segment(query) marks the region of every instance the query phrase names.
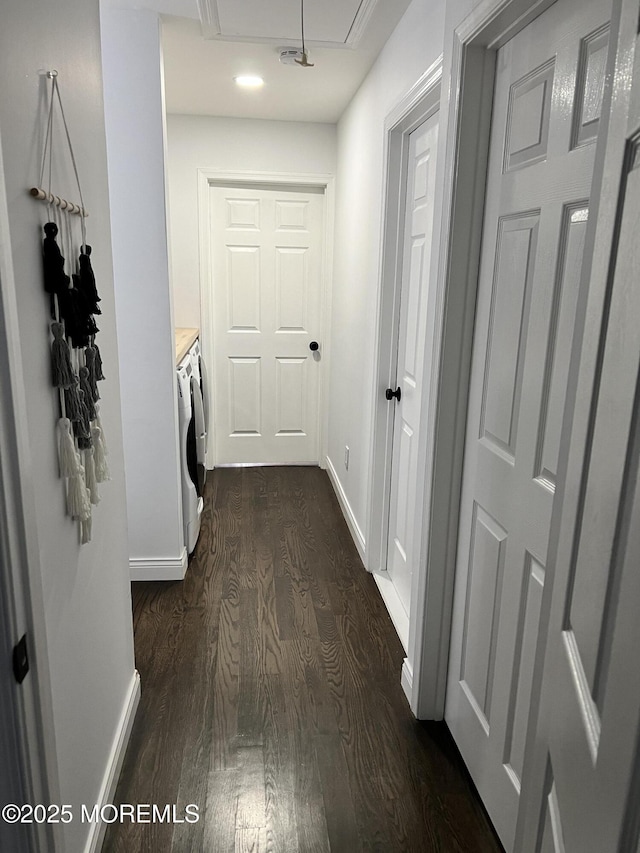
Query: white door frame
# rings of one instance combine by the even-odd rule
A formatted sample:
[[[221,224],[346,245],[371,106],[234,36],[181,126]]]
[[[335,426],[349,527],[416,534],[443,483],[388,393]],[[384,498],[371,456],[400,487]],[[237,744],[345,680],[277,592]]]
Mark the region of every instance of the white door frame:
[[[333,260],[335,189],[335,177],[328,174],[268,172],[238,172],[218,170],[210,168],[198,168],[198,201],[200,280],[201,343],[206,362],[210,369],[209,376],[213,376],[214,354],[213,326],[211,319],[213,304],[209,288],[213,266],[212,257],[210,190],[211,186],[227,186],[231,184],[247,186],[277,187],[284,190],[291,189],[320,188],[324,189],[324,217],[321,298],[320,339],[323,365],[320,377],[319,392],[319,413],[318,464],[324,469],[328,450],[328,383],[330,359],[330,330]],[[210,394],[208,434],[213,436],[212,423],[215,400],[214,394]],[[207,453],[207,466],[210,470],[214,466],[214,441],[210,441]]]
[[[405,213],[407,188],[403,178],[407,168],[410,134],[422,123],[439,111],[442,62],[441,56],[420,78],[386,117],[384,125],[384,152],[385,174],[383,186],[383,215],[381,240],[380,275],[377,298],[376,329],[371,421],[373,428],[370,458],[371,479],[369,489],[369,527],[366,539],[366,566],[369,572],[386,572],[389,518],[394,409],[384,398],[384,390],[394,384],[396,377]],[[423,430],[420,437],[423,445],[426,439]],[[421,423],[425,414],[423,405]],[[432,261],[432,271],[437,269]]]
[[[439,151],[444,153],[442,171],[444,184],[435,313],[435,324],[428,425],[429,445],[425,469],[428,481],[423,520],[424,534],[420,563],[424,580],[416,605],[412,682],[405,687],[413,711],[419,719],[442,719],[444,714],[458,533],[460,499],[471,360],[492,110],[496,50],[552,5],[556,0],[483,0],[453,32],[446,138],[442,137]]]
[[[22,635],[26,634],[31,670],[13,695],[0,697],[3,712],[9,709],[13,719],[26,803],[61,803],[54,728],[40,556],[36,527],[33,469],[28,444],[28,426],[16,299],[16,289],[12,258],[2,150],[0,144],[0,584],[2,648],[11,649]],[[62,826],[33,823],[31,840],[33,850],[60,851],[64,849]]]

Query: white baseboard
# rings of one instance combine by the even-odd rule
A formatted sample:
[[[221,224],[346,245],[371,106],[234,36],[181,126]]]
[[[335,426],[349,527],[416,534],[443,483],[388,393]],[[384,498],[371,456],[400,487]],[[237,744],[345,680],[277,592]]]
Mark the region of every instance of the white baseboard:
[[[188,563],[188,556],[186,546],[179,557],[171,558],[131,558],[129,562],[130,570],[130,580],[135,581],[162,581],[183,580],[186,574]]]
[[[327,455],[326,460],[326,468],[346,521],[357,549],[364,564],[365,562],[365,538],[352,510],[344,490],[331,459]]]
[[[135,670],[112,745],[97,803],[101,807],[106,804],[113,803],[115,791],[120,774],[141,694],[139,672]],[[98,853],[102,845],[107,827],[106,823],[100,821],[91,824],[88,838],[85,847],[85,853]]]
[[[408,658],[405,658],[403,662],[401,677],[401,685],[410,706],[412,708],[413,677],[413,670]]]
[[[373,575],[386,607],[406,654],[408,652],[409,630],[409,617],[404,608],[393,583],[391,579],[387,573],[380,573],[374,572]]]

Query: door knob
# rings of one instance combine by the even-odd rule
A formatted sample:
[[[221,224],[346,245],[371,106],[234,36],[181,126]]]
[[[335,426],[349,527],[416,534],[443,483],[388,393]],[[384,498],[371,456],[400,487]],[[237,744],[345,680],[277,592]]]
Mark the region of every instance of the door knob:
[[[399,402],[401,399],[401,388],[398,386],[395,391],[388,387],[385,392],[386,400],[390,401],[394,398]]]
[[[319,345],[317,341],[311,341],[309,345],[309,349],[313,352],[317,351],[319,349]]]

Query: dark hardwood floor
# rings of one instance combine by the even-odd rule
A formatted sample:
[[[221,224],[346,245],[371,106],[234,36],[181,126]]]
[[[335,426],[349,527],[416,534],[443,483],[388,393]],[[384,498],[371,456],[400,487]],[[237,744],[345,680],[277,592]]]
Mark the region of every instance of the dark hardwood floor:
[[[362,567],[325,472],[312,468],[217,469],[208,481],[201,537],[184,582],[133,584],[136,659],[142,680],[142,698],[117,791],[116,803],[177,804],[177,817],[183,817],[186,804],[199,806],[198,823],[111,824],[102,850],[129,853],[183,851],[222,853],[356,853],[363,850],[384,853],[497,853],[500,849],[444,724],[415,722],[399,684],[403,652],[372,577]]]

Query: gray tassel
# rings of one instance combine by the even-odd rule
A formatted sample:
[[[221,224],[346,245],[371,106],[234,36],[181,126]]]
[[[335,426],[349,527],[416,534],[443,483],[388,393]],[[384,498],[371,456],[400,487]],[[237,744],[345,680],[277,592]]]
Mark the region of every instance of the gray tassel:
[[[97,382],[105,379],[103,372],[103,368],[101,356],[99,348],[97,344],[94,339],[93,344],[93,348],[95,351],[95,375]]]
[[[68,418],[75,424],[82,416],[82,412],[80,396],[80,389],[78,377],[74,375],[74,382],[69,388],[64,391],[65,409]]]
[[[89,412],[85,399],[84,391],[80,389],[78,395],[80,402],[80,417],[73,422],[75,435],[78,440],[78,445],[79,449],[84,450],[92,446]]]
[[[91,385],[89,379],[89,372],[88,367],[84,366],[79,369],[80,387],[84,395],[84,402],[87,408],[89,421],[94,420],[96,416],[95,405]]]
[[[89,384],[91,389],[93,402],[97,402],[100,398],[100,396],[97,384],[96,369],[96,355],[94,347],[88,346],[85,350],[85,359],[88,375]]]
[[[52,380],[54,387],[67,389],[73,385],[75,378],[71,362],[69,348],[64,336],[64,326],[58,322],[51,323],[51,329],[54,338],[51,349],[52,359]]]

